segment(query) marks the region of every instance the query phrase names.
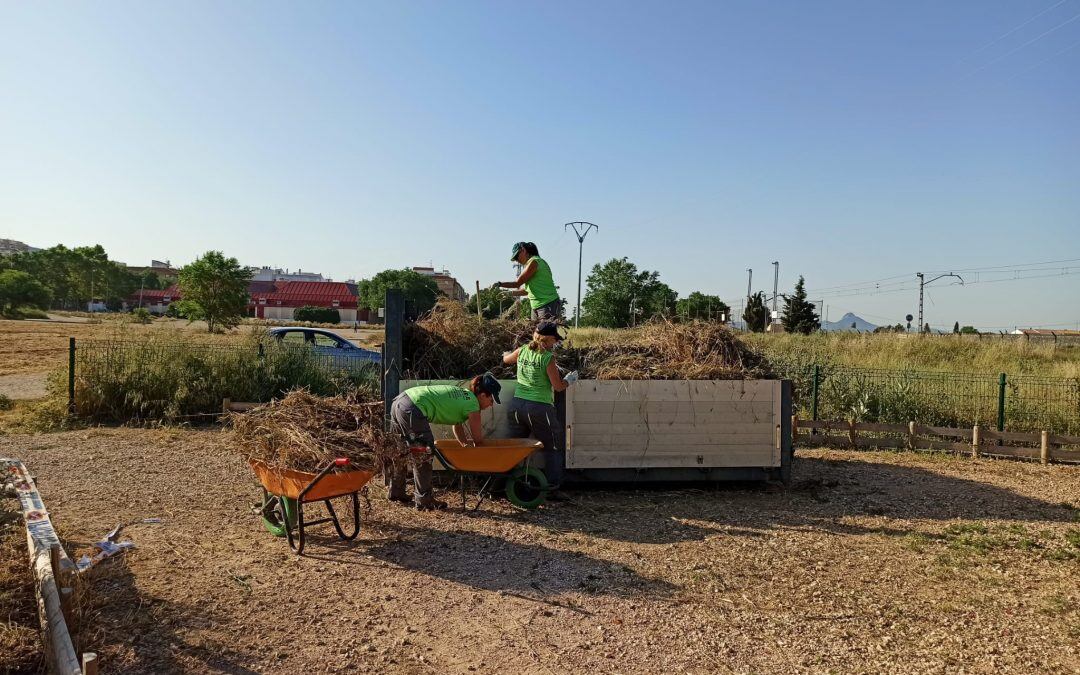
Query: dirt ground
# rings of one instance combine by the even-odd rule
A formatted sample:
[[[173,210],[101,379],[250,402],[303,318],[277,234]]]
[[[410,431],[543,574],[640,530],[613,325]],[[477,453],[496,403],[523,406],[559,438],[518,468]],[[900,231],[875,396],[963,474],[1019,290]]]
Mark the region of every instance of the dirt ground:
[[[127,315],[108,315],[103,319],[88,320],[86,317],[51,315],[52,320],[0,320],[0,376],[36,373],[41,375],[66,366],[69,336],[79,339],[131,339],[153,335],[159,336],[166,335],[219,342],[235,341],[246,332],[267,327],[261,324],[242,324],[233,332],[211,336],[206,333],[206,323],[164,318],[156,319],[149,324],[132,323]],[[381,331],[372,329],[354,331],[350,328],[337,328],[332,331],[359,345],[369,348],[382,341]],[[9,391],[7,382],[0,381],[0,392],[12,398],[24,398],[14,386]]]
[[[104,564],[91,579],[84,645],[102,654],[104,672],[149,673],[180,672],[564,673],[993,672],[1078,672],[1080,658],[1080,467],[892,453],[800,450],[790,490],[740,486],[703,490],[574,491],[570,501],[522,513],[499,501],[473,513],[426,514],[388,504],[374,485],[359,540],[345,545],[323,535],[310,538],[308,556],[298,558],[263,528],[250,509],[258,494],[249,469],[226,449],[221,431],[104,429],[35,436],[0,436],[0,456],[19,456],[35,474],[53,518],[75,553],[122,521],[139,549]],[[162,517],[162,524],[140,524],[147,517]]]
[[[44,665],[39,633],[39,625],[32,573],[29,563],[25,531],[17,499],[0,496],[0,673],[7,675],[40,673]]]

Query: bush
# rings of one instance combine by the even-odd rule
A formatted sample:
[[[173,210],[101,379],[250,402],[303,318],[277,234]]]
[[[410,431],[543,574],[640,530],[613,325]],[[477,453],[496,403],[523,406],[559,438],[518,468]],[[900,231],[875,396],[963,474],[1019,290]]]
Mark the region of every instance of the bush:
[[[152,320],[152,315],[146,308],[140,307],[132,311],[132,317],[135,322],[142,324],[149,324]]]
[[[0,411],[11,411],[14,407],[14,403],[11,398],[4,394],[0,393]]]
[[[317,395],[337,395],[363,390],[368,393],[378,392],[380,367],[377,363],[361,362],[346,366],[320,355],[304,345],[289,345],[266,339],[264,335],[254,335],[235,345],[218,345],[154,338],[136,341],[84,342],[77,354],[76,407],[79,418],[96,422],[211,421],[220,410],[224,397],[235,401],[266,402],[296,388],[305,388]]]
[[[336,324],[341,322],[339,311],[337,309],[312,306],[306,306],[295,309],[293,315],[293,320],[300,322],[323,323]]]

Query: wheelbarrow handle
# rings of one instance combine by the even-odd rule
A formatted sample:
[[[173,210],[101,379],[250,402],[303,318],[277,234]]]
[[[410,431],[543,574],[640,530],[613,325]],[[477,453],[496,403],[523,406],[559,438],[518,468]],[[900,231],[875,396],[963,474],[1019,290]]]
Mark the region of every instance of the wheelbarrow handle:
[[[326,465],[303,489],[298,496],[297,500],[302,502],[307,493],[327,475],[336,468],[348,466],[351,461],[347,458],[337,458]]]

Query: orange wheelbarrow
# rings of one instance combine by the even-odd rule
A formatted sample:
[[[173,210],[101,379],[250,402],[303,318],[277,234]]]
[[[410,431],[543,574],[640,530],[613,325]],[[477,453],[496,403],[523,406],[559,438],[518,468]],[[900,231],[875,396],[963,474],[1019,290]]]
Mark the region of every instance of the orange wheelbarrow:
[[[469,476],[481,476],[485,478],[473,510],[478,510],[495,478],[506,477],[506,497],[515,505],[525,509],[534,509],[545,501],[549,483],[540,468],[530,466],[528,459],[533,452],[542,448],[542,443],[529,439],[487,439],[480,445],[463,445],[455,439],[441,439],[435,441],[434,454],[443,466],[460,480],[462,508],[466,508],[465,478]]]
[[[286,536],[290,547],[298,554],[302,553],[305,543],[305,527],[331,522],[341,540],[354,540],[360,531],[359,493],[373,475],[372,471],[346,470],[350,461],[346,458],[339,458],[330,463],[316,474],[272,467],[256,459],[249,462],[263,488],[263,500],[260,512],[265,528],[276,536]],[[348,534],[342,527],[331,500],[341,497],[350,497],[354,528]],[[323,501],[330,517],[312,520],[304,520],[304,504]]]

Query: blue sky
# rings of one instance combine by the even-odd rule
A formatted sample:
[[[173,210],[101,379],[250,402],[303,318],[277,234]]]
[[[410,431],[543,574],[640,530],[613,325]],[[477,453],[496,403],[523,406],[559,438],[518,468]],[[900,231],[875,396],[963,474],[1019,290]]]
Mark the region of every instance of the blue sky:
[[[575,297],[577,241],[561,224],[585,219],[601,226],[585,243],[585,265],[625,255],[684,294],[696,289],[736,300],[745,293],[747,267],[755,268],[755,288],[772,290],[772,260],[780,260],[782,290],[803,273],[811,290],[928,271],[1080,259],[1080,0],[949,2],[852,2],[678,2],[99,3],[3,2],[0,10],[0,235],[36,245],[102,243],[114,258],[137,265],[160,257],[183,263],[209,249],[220,249],[242,261],[361,278],[385,268],[433,263],[453,271],[466,287],[509,277],[509,245],[532,239],[550,261],[566,297]],[[1072,325],[1080,323],[1080,274],[933,288],[926,315],[934,325]],[[849,309],[878,324],[916,311],[917,293],[894,285],[895,293],[819,292],[834,319]],[[1079,261],[1045,266],[1080,270]]]

